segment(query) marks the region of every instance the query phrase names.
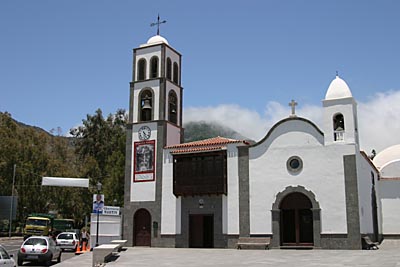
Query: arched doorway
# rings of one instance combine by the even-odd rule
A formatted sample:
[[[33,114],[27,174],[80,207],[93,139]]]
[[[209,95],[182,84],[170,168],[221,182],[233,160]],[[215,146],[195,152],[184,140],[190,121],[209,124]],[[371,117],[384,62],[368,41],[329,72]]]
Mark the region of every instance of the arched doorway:
[[[298,192],[293,192],[284,197],[279,206],[281,218],[280,219],[280,228],[281,246],[314,246],[313,225],[313,219],[312,204],[309,198],[303,194]]]
[[[151,246],[151,216],[149,212],[145,209],[140,209],[135,213],[134,218],[134,246]]]

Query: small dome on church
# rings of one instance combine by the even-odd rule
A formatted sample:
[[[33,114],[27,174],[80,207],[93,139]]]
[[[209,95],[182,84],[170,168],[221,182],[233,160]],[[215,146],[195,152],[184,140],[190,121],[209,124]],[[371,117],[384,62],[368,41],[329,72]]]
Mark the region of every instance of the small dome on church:
[[[337,75],[336,77],[330,84],[325,97],[325,100],[329,100],[336,99],[352,97],[352,94],[348,86],[344,80],[343,80]]]
[[[149,44],[164,43],[169,44],[167,40],[163,37],[159,35],[156,35],[152,37],[147,41],[148,46]]]
[[[394,145],[385,149],[379,153],[374,157],[373,162],[376,167],[380,168],[388,164],[389,163],[397,161],[400,161],[400,145]]]

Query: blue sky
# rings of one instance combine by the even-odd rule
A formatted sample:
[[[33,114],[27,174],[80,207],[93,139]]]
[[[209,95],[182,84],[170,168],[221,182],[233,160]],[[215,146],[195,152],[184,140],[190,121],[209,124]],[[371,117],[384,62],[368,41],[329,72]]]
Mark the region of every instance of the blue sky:
[[[299,103],[299,111],[314,118],[315,107],[320,107],[328,87],[336,72],[348,83],[361,109],[370,107],[367,113],[375,113],[376,109],[393,108],[384,113],[397,119],[400,113],[394,112],[395,102],[392,106],[387,102],[397,96],[400,86],[400,15],[400,1],[390,0],[376,1],[349,0],[333,1],[310,0],[296,1],[175,1],[135,1],[71,0],[67,1],[43,0],[32,1],[2,0],[0,4],[0,29],[1,33],[0,52],[0,112],[8,111],[16,120],[48,130],[60,127],[65,135],[70,128],[80,124],[87,114],[93,114],[98,107],[106,114],[113,113],[120,108],[127,109],[129,102],[129,84],[132,74],[132,49],[146,42],[157,30],[149,24],[155,21],[158,13],[168,22],[161,27],[161,35],[168,39],[169,43],[183,55],[182,82],[184,89],[185,120],[201,120],[192,112],[220,111],[214,120],[225,122],[229,126],[239,125],[237,121],[230,122],[223,114],[235,111],[250,114],[242,120],[253,120],[254,125],[244,123],[235,129],[251,135],[253,126],[259,132],[250,138],[258,139],[282,114],[291,112],[287,104],[293,98]],[[397,131],[400,127],[396,123],[394,127],[382,130]],[[371,107],[380,97],[381,106]],[[382,146],[400,142],[397,138]],[[204,119],[211,118],[205,114]]]

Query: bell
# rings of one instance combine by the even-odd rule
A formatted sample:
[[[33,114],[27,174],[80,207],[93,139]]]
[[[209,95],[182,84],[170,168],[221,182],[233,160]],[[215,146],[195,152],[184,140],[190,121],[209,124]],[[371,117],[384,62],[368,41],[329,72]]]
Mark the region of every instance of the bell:
[[[144,102],[144,106],[143,104],[142,109],[152,109],[151,105],[150,104],[150,99],[145,99]]]

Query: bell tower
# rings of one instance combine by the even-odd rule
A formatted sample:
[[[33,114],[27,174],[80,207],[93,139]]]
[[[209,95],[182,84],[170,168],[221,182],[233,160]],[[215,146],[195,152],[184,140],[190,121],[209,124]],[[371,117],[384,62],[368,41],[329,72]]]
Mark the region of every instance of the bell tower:
[[[146,43],[133,50],[133,66],[132,81],[130,85],[129,120],[127,128],[126,158],[124,211],[124,228],[125,238],[133,245],[157,245],[160,241],[160,228],[162,197],[163,148],[168,145],[181,143],[183,139],[182,116],[182,99],[183,89],[181,85],[181,55],[173,48],[169,44],[165,38],[157,34],[149,39]],[[132,225],[141,225],[140,229],[132,229]],[[145,220],[140,216],[146,216]]]
[[[357,105],[346,82],[337,75],[335,79],[330,84],[324,100],[323,99],[324,121],[323,127],[325,134],[325,144],[334,144],[338,145],[343,144],[354,144],[359,145],[358,130]]]

